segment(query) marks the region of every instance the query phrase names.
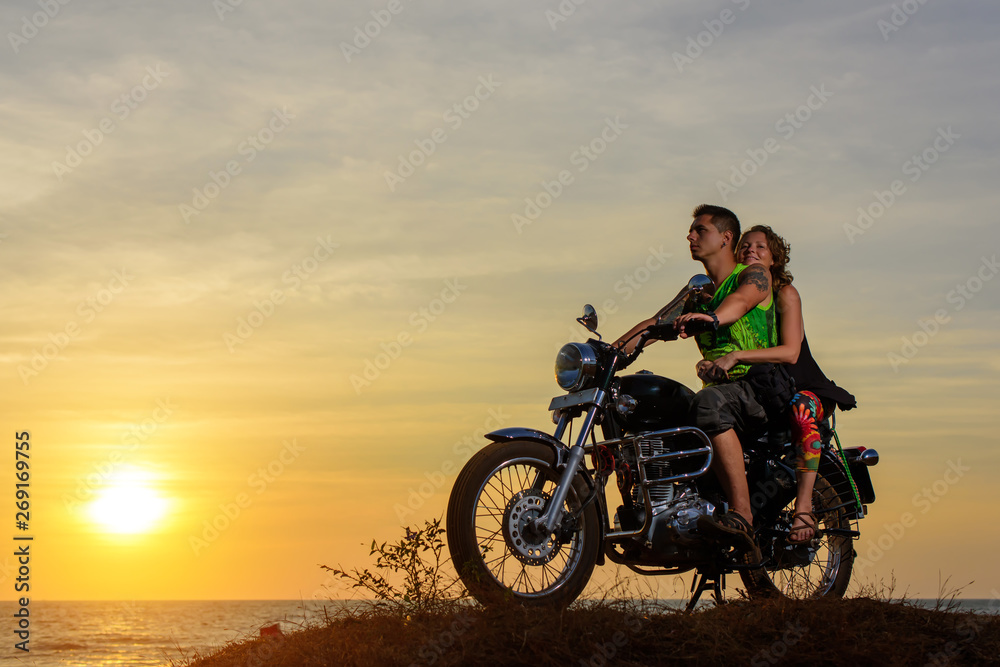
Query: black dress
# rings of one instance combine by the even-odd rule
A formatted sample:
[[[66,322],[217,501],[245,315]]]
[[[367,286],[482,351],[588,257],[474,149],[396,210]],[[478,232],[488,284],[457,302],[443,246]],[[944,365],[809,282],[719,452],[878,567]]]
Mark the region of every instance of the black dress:
[[[826,414],[830,414],[835,403],[842,410],[850,410],[858,405],[854,396],[825,376],[811,354],[807,340],[804,335],[800,351],[796,363],[788,365],[787,369],[794,380],[797,391],[809,391],[815,394],[821,401]]]

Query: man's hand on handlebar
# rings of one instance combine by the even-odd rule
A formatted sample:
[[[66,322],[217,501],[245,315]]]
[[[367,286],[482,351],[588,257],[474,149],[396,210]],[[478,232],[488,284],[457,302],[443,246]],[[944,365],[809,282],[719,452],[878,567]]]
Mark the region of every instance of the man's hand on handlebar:
[[[702,332],[716,329],[718,326],[718,320],[713,314],[699,313],[687,313],[679,316],[674,322],[674,326],[677,331],[680,338],[687,338]]]

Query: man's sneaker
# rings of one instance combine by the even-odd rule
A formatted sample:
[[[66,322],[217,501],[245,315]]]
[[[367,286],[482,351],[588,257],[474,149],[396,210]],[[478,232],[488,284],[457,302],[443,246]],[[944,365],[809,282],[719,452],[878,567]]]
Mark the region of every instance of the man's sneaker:
[[[706,535],[714,537],[728,544],[750,550],[755,548],[753,537],[752,528],[740,514],[731,510],[721,517],[702,515],[697,519],[697,526],[700,532]]]

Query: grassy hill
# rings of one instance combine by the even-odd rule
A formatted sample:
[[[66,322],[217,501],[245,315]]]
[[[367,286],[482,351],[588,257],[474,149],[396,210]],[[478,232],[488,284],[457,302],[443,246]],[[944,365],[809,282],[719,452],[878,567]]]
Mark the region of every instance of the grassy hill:
[[[397,611],[373,609],[328,619],[326,623],[281,637],[261,638],[227,646],[216,654],[191,661],[190,667],[244,667],[379,666],[530,665],[534,667],[674,664],[685,665],[948,665],[1000,664],[1000,617],[945,609],[930,610],[905,602],[860,598],[842,600],[790,601],[786,600],[738,601],[686,615],[669,609],[644,610],[635,603],[606,602],[564,610],[520,608],[482,609],[458,602],[438,611],[408,615]]]

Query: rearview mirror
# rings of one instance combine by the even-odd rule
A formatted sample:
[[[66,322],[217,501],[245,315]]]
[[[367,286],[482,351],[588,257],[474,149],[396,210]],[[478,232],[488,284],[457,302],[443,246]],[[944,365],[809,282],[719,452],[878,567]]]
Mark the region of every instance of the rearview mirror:
[[[687,284],[677,295],[673,300],[657,313],[656,320],[658,325],[671,324],[678,316],[684,312],[689,299],[693,298],[698,302],[704,302],[710,299],[715,290],[714,284],[708,276],[703,274],[699,274],[692,277]]]
[[[710,290],[710,294],[714,294],[714,285],[709,277],[704,274],[698,274],[689,279],[687,286],[689,289],[703,291]]]
[[[581,317],[577,318],[577,321],[589,331],[596,334],[598,325],[598,316],[594,307],[590,304],[586,304],[583,309],[583,313]]]

